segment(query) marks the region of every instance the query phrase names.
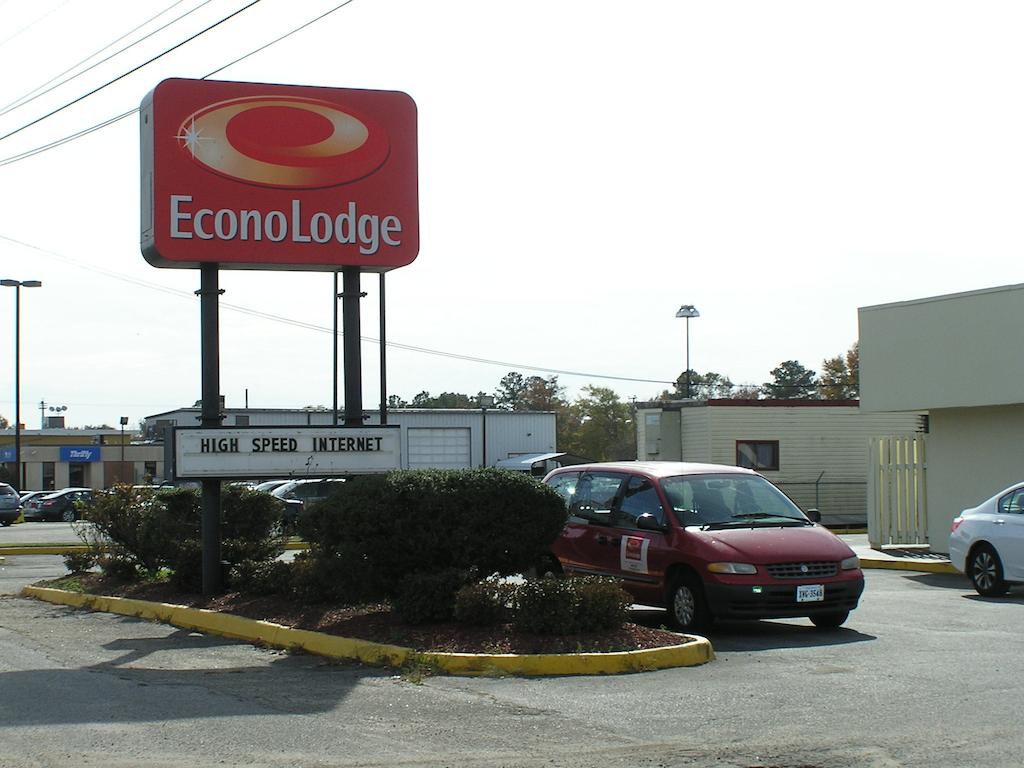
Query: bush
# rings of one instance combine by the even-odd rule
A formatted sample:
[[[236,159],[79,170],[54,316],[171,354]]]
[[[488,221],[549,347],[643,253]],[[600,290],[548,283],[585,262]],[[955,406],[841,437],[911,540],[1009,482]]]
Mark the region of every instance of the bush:
[[[454,618],[460,624],[472,626],[487,626],[503,623],[510,613],[509,604],[514,600],[515,586],[490,578],[463,587],[455,594],[454,611]]]
[[[515,627],[521,631],[546,635],[568,634],[618,628],[625,622],[632,599],[617,580],[600,577],[581,577],[569,579],[544,579],[527,581],[516,588]]]
[[[231,570],[229,580],[231,588],[243,592],[259,595],[290,595],[292,591],[292,575],[293,569],[290,564],[278,560],[268,561],[257,561],[247,560],[238,564]]]
[[[577,631],[576,619],[580,600],[579,593],[573,588],[571,579],[542,579],[526,581],[516,589],[514,626],[520,631],[536,634],[571,634]]]
[[[94,551],[90,550],[86,552],[78,552],[68,553],[63,556],[65,567],[72,573],[82,573],[87,571],[94,567],[97,563],[97,555]]]
[[[176,587],[185,591],[198,591],[202,585],[201,496],[196,489],[135,489],[127,485],[117,485],[110,492],[97,495],[84,511],[83,518],[93,524],[92,534],[81,530],[80,535],[96,554],[106,553],[107,558],[124,563],[109,566],[125,574],[130,568],[152,574],[166,567],[173,572],[171,578]],[[274,560],[282,552],[285,539],[281,530],[279,506],[270,495],[230,486],[224,489],[221,499],[221,560],[227,563],[229,568],[246,561],[263,562]]]
[[[139,570],[135,561],[123,554],[101,555],[97,560],[103,574],[108,577],[120,581],[130,582],[137,579],[139,575]]]
[[[298,521],[299,532],[311,545],[314,556],[359,561],[363,567],[360,573],[380,585],[383,597],[396,597],[399,582],[408,574],[429,574],[455,569],[483,574],[508,575],[525,571],[559,534],[565,522],[565,504],[556,492],[527,475],[492,469],[465,470],[402,470],[379,476],[357,476],[345,484],[344,491],[307,509]]]
[[[421,624],[450,621],[453,616],[456,592],[472,578],[467,572],[452,568],[433,573],[411,574],[400,581],[392,606],[395,612],[402,621],[409,624]]]
[[[359,560],[354,560],[307,551],[297,554],[291,565],[291,593],[297,600],[310,603],[332,602],[350,604],[358,604],[377,601],[383,590]]]
[[[592,576],[569,579],[580,595],[577,617],[578,630],[585,632],[620,628],[628,618],[633,599],[622,587],[621,582],[616,579]]]

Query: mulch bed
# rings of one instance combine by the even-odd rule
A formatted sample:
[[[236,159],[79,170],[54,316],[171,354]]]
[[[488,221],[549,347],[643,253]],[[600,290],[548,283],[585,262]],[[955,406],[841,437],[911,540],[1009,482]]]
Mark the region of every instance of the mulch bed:
[[[424,652],[499,653],[530,654],[558,653],[607,652],[650,649],[680,644],[682,636],[664,629],[628,623],[616,630],[553,636],[522,633],[510,625],[473,627],[450,623],[411,626],[400,622],[387,605],[342,606],[301,604],[280,596],[253,596],[235,592],[212,597],[178,592],[168,583],[130,584],[115,582],[98,574],[84,574],[78,579],[83,589],[89,593],[132,598],[208,609],[272,622],[289,627],[401,646]]]

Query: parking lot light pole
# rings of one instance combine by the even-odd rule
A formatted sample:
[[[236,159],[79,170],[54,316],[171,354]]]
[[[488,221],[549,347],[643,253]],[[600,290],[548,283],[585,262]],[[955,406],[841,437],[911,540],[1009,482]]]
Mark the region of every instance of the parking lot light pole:
[[[686,398],[690,400],[691,394],[691,378],[689,356],[689,320],[700,316],[699,311],[692,305],[682,305],[674,317],[686,319]]]
[[[494,406],[495,398],[491,395],[486,395],[480,394],[478,400],[482,415],[482,455],[481,466],[486,468],[487,464],[486,452],[487,436],[486,415],[488,409]]]
[[[129,421],[127,416],[120,417],[121,441],[121,450],[119,479],[122,483],[134,481],[134,473],[131,473],[131,481],[126,481],[123,476],[125,471],[125,427]]]
[[[20,402],[20,289],[23,287],[27,288],[42,287],[41,281],[35,280],[20,281],[11,279],[1,279],[0,286],[15,288],[15,479],[19,492],[24,489],[25,484],[21,459],[20,441],[21,435]]]

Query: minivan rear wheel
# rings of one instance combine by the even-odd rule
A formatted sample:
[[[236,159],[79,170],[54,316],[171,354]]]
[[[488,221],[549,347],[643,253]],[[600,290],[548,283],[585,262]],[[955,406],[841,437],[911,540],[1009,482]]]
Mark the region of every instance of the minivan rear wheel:
[[[669,598],[667,607],[671,624],[676,628],[682,631],[695,631],[701,629],[710,622],[710,613],[707,606],[704,594],[703,586],[698,578],[690,574],[684,574],[675,580],[669,592]]]

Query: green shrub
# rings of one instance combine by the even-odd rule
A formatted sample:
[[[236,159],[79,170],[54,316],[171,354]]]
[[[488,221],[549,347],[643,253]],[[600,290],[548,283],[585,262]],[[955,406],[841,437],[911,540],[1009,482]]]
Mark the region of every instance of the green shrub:
[[[460,624],[472,626],[489,626],[505,622],[510,613],[509,605],[514,598],[515,586],[490,578],[463,587],[455,594],[454,611],[454,618]]]
[[[568,579],[548,579],[530,580],[518,586],[515,593],[515,615],[514,624],[520,631],[546,635],[569,634],[619,628],[627,618],[632,599],[617,580],[599,577],[581,577]]]
[[[359,560],[345,559],[339,556],[326,556],[322,553],[309,551],[298,553],[291,564],[291,594],[298,600],[309,603],[333,602],[349,604],[359,604],[379,601],[384,591],[382,587]]]
[[[99,556],[98,563],[102,573],[106,576],[119,581],[131,582],[137,579],[139,575],[138,568],[136,562],[123,554],[107,554]]]
[[[246,560],[239,563],[231,569],[229,581],[231,588],[238,591],[259,595],[289,595],[292,591],[292,575],[293,569],[291,564],[279,560],[267,561]]]
[[[527,633],[552,635],[571,634],[577,631],[577,616],[580,598],[570,579],[540,579],[527,581],[516,588],[514,626],[519,630]]]
[[[66,553],[63,557],[65,565],[69,572],[74,573],[82,573],[91,569],[97,564],[97,555],[94,551],[90,550],[86,552],[78,552]]]
[[[392,607],[402,621],[409,624],[421,624],[450,621],[453,616],[456,592],[472,578],[468,573],[454,568],[449,568],[438,572],[412,574],[402,579],[398,586]]]
[[[580,632],[619,628],[628,618],[633,599],[623,588],[619,580],[605,577],[588,576],[569,579],[580,596],[577,617],[577,625]]]
[[[135,569],[151,574],[165,567],[173,572],[171,578],[176,587],[185,591],[199,591],[202,585],[201,496],[197,489],[136,489],[126,485],[117,485],[110,492],[97,495],[82,516],[93,524],[91,533],[81,532],[82,537],[96,553],[105,552],[112,558],[124,561]],[[285,538],[281,530],[279,505],[269,495],[230,485],[221,493],[221,559],[229,568],[246,561],[260,562],[274,560],[283,550]],[[127,573],[127,567],[112,566]]]
[[[312,546],[313,556],[361,562],[363,575],[379,584],[387,597],[396,597],[399,582],[408,574],[438,573],[450,569],[489,574],[508,575],[525,571],[559,534],[565,522],[565,506],[556,492],[525,474],[491,469],[465,470],[403,470],[380,476],[357,476],[346,483],[343,491],[305,511],[299,518],[298,531]]]

